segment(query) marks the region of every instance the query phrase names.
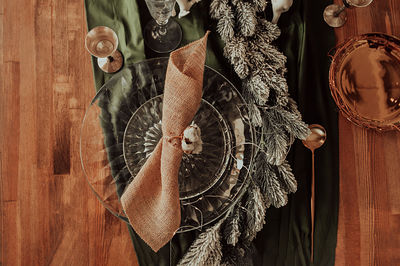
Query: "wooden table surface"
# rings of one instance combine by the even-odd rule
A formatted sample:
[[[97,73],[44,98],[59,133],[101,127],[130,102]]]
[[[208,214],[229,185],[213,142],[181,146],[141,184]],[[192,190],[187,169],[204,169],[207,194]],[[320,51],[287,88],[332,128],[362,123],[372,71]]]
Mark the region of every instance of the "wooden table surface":
[[[339,120],[340,192],[338,238],[336,253],[336,265],[374,265],[391,266],[400,265],[400,132],[379,133],[354,126],[341,116]],[[368,7],[348,10],[348,20],[345,26],[336,30],[337,42],[341,43],[352,36],[370,32],[382,32],[400,37],[400,0],[376,0]]]
[[[93,96],[94,86],[89,56],[84,47],[86,28],[83,0],[42,0],[34,1],[20,0],[0,1],[0,96],[0,206],[1,222],[0,240],[1,250],[0,265],[137,265],[136,259],[126,225],[114,217],[103,208],[89,189],[82,173],[79,156],[79,133],[81,121],[88,103]],[[340,160],[341,188],[337,256],[337,265],[400,265],[400,180],[398,171],[400,164],[400,134],[395,132],[381,134],[357,128],[341,117],[340,122]],[[400,0],[375,0],[370,7],[349,11],[349,20],[345,27],[337,30],[338,42],[358,33],[380,31],[400,36]]]
[[[0,121],[1,161],[0,205],[1,219],[1,265],[136,265],[136,258],[126,225],[110,214],[98,201],[89,189],[81,169],[79,150],[80,125],[86,108],[94,94],[94,85],[90,57],[84,47],[84,38],[87,33],[83,0],[8,0],[0,2],[0,43],[1,117]]]

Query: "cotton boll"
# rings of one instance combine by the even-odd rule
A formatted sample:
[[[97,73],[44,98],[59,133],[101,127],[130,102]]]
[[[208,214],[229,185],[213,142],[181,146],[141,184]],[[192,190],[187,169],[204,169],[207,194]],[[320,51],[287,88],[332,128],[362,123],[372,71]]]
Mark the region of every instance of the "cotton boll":
[[[201,139],[197,142],[195,142],[195,146],[193,150],[192,154],[200,154],[202,151],[202,144],[203,144],[201,140]]]
[[[202,145],[203,143],[201,139],[201,131],[199,127],[197,125],[193,124],[194,125],[189,126],[184,130],[183,134],[182,145],[182,149],[185,153],[192,154],[200,154],[202,151]]]
[[[182,142],[182,149],[185,153],[192,154],[195,148],[195,145],[192,143],[188,143],[188,140],[187,139],[183,139]]]
[[[188,127],[184,130],[184,138],[186,138],[191,142],[195,142],[201,139],[201,132],[200,128],[196,125],[195,124]]]

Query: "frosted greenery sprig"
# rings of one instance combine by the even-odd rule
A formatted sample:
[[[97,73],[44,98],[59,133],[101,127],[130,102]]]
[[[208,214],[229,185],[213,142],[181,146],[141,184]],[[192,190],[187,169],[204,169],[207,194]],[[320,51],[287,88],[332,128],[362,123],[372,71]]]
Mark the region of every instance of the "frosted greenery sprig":
[[[254,145],[257,149],[250,172],[245,185],[246,192],[238,199],[238,203],[229,209],[227,216],[201,233],[184,256],[179,265],[249,265],[253,248],[252,242],[265,223],[266,210],[271,206],[278,208],[288,204],[288,193],[294,193],[297,188],[297,183],[286,157],[290,147],[295,139],[305,139],[309,133],[308,127],[302,120],[301,115],[294,100],[290,98],[286,77],[286,57],[273,43],[281,34],[280,30],[277,25],[266,20],[263,13],[269,2],[265,0],[212,0],[210,6],[210,16],[217,20],[217,31],[224,43],[224,56],[231,64],[235,72],[242,81],[242,93],[247,103],[249,118],[256,131],[256,139]]]

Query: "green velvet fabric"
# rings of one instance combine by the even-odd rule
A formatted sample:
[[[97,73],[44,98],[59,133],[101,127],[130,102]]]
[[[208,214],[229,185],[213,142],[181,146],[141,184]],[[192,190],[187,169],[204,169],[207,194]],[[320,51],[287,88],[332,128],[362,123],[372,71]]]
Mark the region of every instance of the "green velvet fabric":
[[[335,44],[333,31],[323,21],[322,14],[324,7],[329,4],[329,0],[312,1],[304,0],[295,0],[292,8],[281,16],[279,23],[282,34],[277,44],[288,58],[287,63],[288,70],[287,77],[291,95],[297,102],[305,122],[322,124],[327,130],[328,138],[324,146],[316,151],[316,175],[315,260],[314,265],[334,265],[337,229],[339,180],[337,111],[329,93],[328,78],[329,60],[327,53]],[[298,191],[289,197],[289,204],[281,209],[268,208],[265,227],[257,236],[254,244],[253,265],[310,265],[310,221],[311,152],[298,141],[292,146],[289,158],[298,182]],[[152,52],[145,46],[142,35],[145,24],[151,19],[144,0],[85,0],[88,29],[101,25],[109,26],[116,31],[119,39],[119,49],[124,57],[124,64],[128,65],[147,58],[165,56]],[[209,38],[206,64],[212,67],[226,76],[240,89],[240,82],[229,64],[223,56],[223,44],[215,30],[216,22],[207,16],[210,0],[204,0],[193,7],[189,15],[181,19],[176,19],[183,29],[182,46],[203,36],[206,30],[213,31]],[[129,227],[133,243],[140,265],[175,265],[185,252],[199,232],[192,232],[176,235],[172,241],[155,254],[135,233],[131,227]],[[95,57],[93,60],[93,68],[95,83],[97,91],[112,75],[104,74],[97,66]],[[270,5],[265,13],[266,18],[271,18]]]
[[[315,152],[316,178],[315,234],[314,265],[334,265],[337,234],[337,227],[339,191],[339,152],[337,110],[329,91],[328,76],[330,62],[327,55],[331,48],[335,46],[334,31],[324,22],[322,14],[324,9],[331,1],[324,0],[320,1],[296,0],[289,12],[283,14],[279,22],[282,33],[278,46],[288,58],[287,65],[288,69],[287,78],[291,96],[297,102],[305,122],[309,124],[322,124],[327,129],[327,142]],[[292,147],[289,156],[298,184],[298,189],[296,193],[290,196],[288,205],[279,209],[272,208],[267,211],[266,224],[255,240],[256,246],[261,257],[256,265],[310,265],[310,222],[311,166],[311,152],[304,147],[298,140]]]

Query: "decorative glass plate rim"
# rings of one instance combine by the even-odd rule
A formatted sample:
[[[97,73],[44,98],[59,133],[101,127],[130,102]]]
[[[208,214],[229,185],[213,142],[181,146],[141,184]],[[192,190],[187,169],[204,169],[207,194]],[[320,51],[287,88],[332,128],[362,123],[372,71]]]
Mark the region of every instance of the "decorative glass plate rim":
[[[96,197],[103,206],[105,208],[112,214],[123,221],[129,224],[129,221],[125,214],[116,212],[106,203],[102,199],[90,182],[84,163],[82,153],[82,135],[86,119],[87,119],[90,109],[96,102],[101,95],[107,91],[111,87],[110,83],[112,83],[119,79],[127,69],[134,65],[153,61],[168,60],[168,57],[154,57],[156,58],[144,59],[144,60],[125,65],[124,68],[115,74],[100,87],[87,107],[81,123],[79,142],[79,150],[81,165],[86,180],[90,188]],[[251,146],[250,151],[249,165],[244,177],[243,182],[234,197],[229,206],[224,208],[221,212],[208,222],[201,225],[201,228],[216,221],[224,215],[228,211],[231,206],[235,205],[239,201],[246,190],[248,178],[253,167],[253,161],[255,154],[255,150],[254,146]],[[246,103],[246,102],[241,94],[229,79],[228,79],[218,71],[209,66],[205,65],[205,68],[221,77],[224,81],[228,83],[230,88],[235,92],[242,103]],[[246,122],[249,128],[250,139],[254,140],[255,136],[254,128],[248,118]],[[200,230],[197,228],[190,228],[185,230],[180,228],[176,233],[182,233],[196,230]],[[243,115],[241,119],[244,119]],[[247,143],[243,143],[245,146]]]
[[[329,82],[331,95],[339,109],[346,119],[360,127],[365,128],[375,129],[379,131],[387,131],[396,129],[400,130],[400,114],[397,122],[391,122],[374,119],[369,119],[357,114],[350,110],[351,108],[343,101],[343,96],[337,86],[336,75],[335,69],[336,71],[342,61],[346,58],[347,54],[343,53],[350,48],[352,51],[356,49],[355,44],[360,41],[377,40],[381,41],[383,43],[390,43],[398,47],[399,52],[400,54],[400,38],[389,34],[378,32],[372,32],[355,36],[348,39],[338,46],[334,56],[333,55],[329,71]]]

